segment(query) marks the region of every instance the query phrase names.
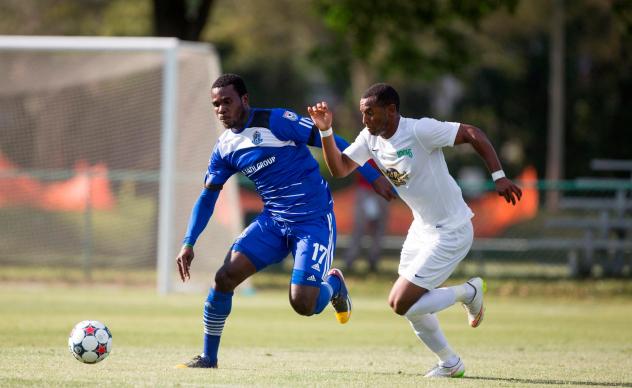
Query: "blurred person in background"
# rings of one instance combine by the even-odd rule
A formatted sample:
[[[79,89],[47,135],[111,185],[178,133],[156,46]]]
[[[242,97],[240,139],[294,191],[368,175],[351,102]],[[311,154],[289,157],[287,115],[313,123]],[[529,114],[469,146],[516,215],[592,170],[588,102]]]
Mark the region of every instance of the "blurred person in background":
[[[370,243],[366,251],[367,252],[368,272],[377,272],[378,264],[382,249],[382,243],[388,221],[388,211],[389,203],[375,192],[372,188],[371,184],[359,174],[355,173],[356,185],[354,207],[354,211],[353,228],[348,248],[345,253],[345,261],[347,270],[351,269],[355,260],[357,259],[362,249],[363,236],[369,237]],[[370,160],[369,163],[377,168],[374,161]]]
[[[365,127],[350,146],[342,152],[334,144],[332,127],[333,115],[324,101],[308,108],[308,112],[321,132],[323,152],[328,168],[335,177],[344,177],[372,158],[395,187],[399,195],[413,212],[414,219],[402,248],[397,279],[390,292],[389,303],[396,314],[404,316],[410,323],[416,335],[438,357],[438,362],[424,377],[463,377],[465,370],[464,363],[455,351],[451,349],[439,325],[436,313],[460,302],[465,308],[470,326],[474,328],[479,326],[484,316],[483,294],[486,290],[486,283],[478,276],[465,283],[450,287],[439,287],[446,281],[469,251],[473,240],[472,212],[465,202],[460,189],[450,174],[441,148],[467,143],[471,145],[484,161],[495,183],[496,192],[514,206],[522,194],[521,189],[505,176],[495,150],[487,137],[480,129],[468,124],[438,121],[431,118],[413,119],[399,116],[399,95],[392,86],[381,83],[371,86],[360,99],[360,110]]]

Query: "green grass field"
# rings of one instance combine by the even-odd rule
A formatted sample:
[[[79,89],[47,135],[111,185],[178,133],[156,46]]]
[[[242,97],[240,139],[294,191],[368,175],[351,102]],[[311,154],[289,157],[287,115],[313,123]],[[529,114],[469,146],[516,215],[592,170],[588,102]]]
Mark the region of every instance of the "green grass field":
[[[275,290],[259,291],[253,296],[236,295],[232,313],[226,325],[220,351],[220,370],[175,370],[173,366],[201,351],[201,311],[204,294],[179,294],[160,297],[149,287],[79,287],[6,282],[0,286],[0,386],[86,386],[90,385],[137,386],[445,386],[487,387],[492,386],[632,386],[632,298],[608,297],[588,298],[503,296],[491,283],[485,322],[477,329],[468,328],[464,311],[457,305],[439,314],[442,325],[452,345],[463,357],[467,367],[465,379],[445,381],[427,381],[422,373],[436,361],[417,339],[404,319],[393,314],[386,304],[386,293],[357,292],[354,296],[354,314],[348,325],[338,325],[329,306],[323,314],[309,318],[296,315],[288,304],[286,291]],[[107,359],[96,365],[81,364],[72,357],[66,346],[68,333],[75,323],[85,319],[97,319],[107,324],[113,334],[113,351]]]

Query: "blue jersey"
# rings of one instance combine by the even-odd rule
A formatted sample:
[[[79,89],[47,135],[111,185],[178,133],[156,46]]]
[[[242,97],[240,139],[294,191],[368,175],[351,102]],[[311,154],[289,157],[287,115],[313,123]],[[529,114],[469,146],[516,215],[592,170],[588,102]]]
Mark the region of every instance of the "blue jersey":
[[[234,173],[241,172],[253,182],[264,203],[264,211],[274,220],[286,222],[294,222],[312,219],[332,210],[333,202],[327,183],[320,174],[318,163],[309,151],[307,145],[321,146],[318,130],[311,119],[300,116],[293,112],[282,109],[263,109],[251,108],[245,128],[239,131],[227,130],[221,134],[211,156],[205,179],[206,186],[222,186]]]

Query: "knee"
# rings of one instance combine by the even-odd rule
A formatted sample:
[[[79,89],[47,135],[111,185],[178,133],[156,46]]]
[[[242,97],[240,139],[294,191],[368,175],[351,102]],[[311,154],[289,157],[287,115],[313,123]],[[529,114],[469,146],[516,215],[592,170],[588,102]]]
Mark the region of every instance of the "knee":
[[[220,268],[215,275],[215,288],[220,291],[225,292],[230,292],[234,290],[237,284],[236,280],[235,280],[225,268]]]
[[[305,298],[299,297],[293,298],[295,297],[290,297],[290,303],[295,312],[301,315],[306,316],[310,316],[314,314],[315,305],[315,301],[310,301]]]
[[[393,311],[398,315],[402,316],[406,314],[406,312],[411,308],[410,304],[405,302],[405,301],[400,298],[396,297],[390,297],[389,300],[389,304]]]

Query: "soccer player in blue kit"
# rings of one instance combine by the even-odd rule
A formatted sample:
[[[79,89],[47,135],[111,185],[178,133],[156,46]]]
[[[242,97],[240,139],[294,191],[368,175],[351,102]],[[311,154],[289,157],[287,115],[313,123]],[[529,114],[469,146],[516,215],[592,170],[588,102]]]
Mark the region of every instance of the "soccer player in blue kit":
[[[202,192],[193,208],[183,246],[176,260],[182,282],[190,278],[190,266],[194,256],[193,246],[210,219],[222,185],[235,173],[240,172],[253,182],[264,203],[263,211],[242,233],[235,241],[215,277],[204,307],[204,351],[188,362],[178,365],[179,368],[216,368],[219,344],[225,321],[230,313],[234,289],[248,277],[270,265],[281,262],[290,252],[294,257],[289,296],[290,304],[298,314],[308,316],[320,313],[330,301],[340,323],[347,323],[351,314],[351,301],[341,271],[331,267],[336,240],[336,228],[332,197],[327,183],[320,174],[318,162],[313,158],[307,146],[322,147],[320,132],[310,118],[304,118],[289,110],[251,108],[246,87],[242,78],[234,74],[224,74],[213,83],[211,93],[215,113],[226,129],[220,136],[212,152]],[[393,198],[394,194],[386,178],[367,164],[359,169],[378,193],[387,199]],[[342,150],[349,144],[337,136],[336,142]]]

